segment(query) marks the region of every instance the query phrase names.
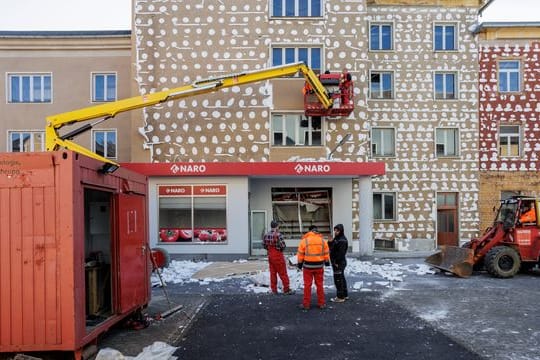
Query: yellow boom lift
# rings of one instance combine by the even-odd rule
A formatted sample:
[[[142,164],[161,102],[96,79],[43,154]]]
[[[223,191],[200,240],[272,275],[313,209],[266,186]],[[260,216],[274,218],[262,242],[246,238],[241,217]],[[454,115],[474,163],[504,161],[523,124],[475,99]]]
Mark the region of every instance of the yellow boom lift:
[[[101,161],[105,163],[103,170],[107,172],[112,172],[120,166],[115,162],[99,155],[82,146],[71,141],[74,137],[89,130],[94,126],[121,113],[154,105],[173,100],[217,91],[221,89],[257,82],[280,77],[291,76],[299,72],[304,76],[305,80],[311,87],[324,109],[329,109],[332,105],[332,99],[314,71],[302,62],[298,62],[246,72],[237,73],[218,77],[212,77],[196,81],[192,84],[172,89],[134,97],[54,115],[46,117],[46,151],[54,151],[61,148],[65,148]],[[93,119],[100,119],[92,123],[86,124],[63,135],[59,135],[59,130],[65,126],[80,122],[89,121]]]

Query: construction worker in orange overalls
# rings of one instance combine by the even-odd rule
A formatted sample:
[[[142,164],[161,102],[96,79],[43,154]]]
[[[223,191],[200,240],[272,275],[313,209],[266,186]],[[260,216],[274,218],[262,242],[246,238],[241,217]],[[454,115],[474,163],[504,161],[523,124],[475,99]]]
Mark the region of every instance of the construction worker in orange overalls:
[[[299,244],[297,254],[298,264],[298,268],[303,270],[304,292],[303,302],[300,308],[305,311],[310,309],[311,303],[311,294],[312,284],[314,280],[316,286],[317,300],[318,307],[322,309],[326,308],[326,303],[323,285],[324,273],[324,266],[330,266],[329,248],[327,243],[318,231],[316,226],[311,225],[308,232],[302,238]]]
[[[264,235],[263,242],[263,246],[267,251],[268,255],[270,278],[270,287],[273,294],[277,294],[277,276],[279,276],[283,285],[283,293],[287,295],[291,295],[295,293],[290,288],[290,282],[287,271],[285,259],[283,253],[286,246],[282,235],[279,231],[279,223],[275,221],[271,221],[271,230]]]
[[[342,106],[348,105],[350,104],[351,96],[351,84],[352,78],[350,74],[347,69],[343,69],[343,70],[340,76],[339,87],[341,95],[341,102]]]

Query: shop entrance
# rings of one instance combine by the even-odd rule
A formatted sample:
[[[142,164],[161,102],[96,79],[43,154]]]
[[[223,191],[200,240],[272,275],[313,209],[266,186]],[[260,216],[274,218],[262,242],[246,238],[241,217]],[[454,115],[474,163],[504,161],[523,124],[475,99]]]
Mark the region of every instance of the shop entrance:
[[[319,231],[327,238],[332,234],[332,188],[282,187],[271,189],[273,219],[280,221],[280,229],[289,246],[297,246],[300,239],[305,232],[307,232],[310,225],[316,225]]]

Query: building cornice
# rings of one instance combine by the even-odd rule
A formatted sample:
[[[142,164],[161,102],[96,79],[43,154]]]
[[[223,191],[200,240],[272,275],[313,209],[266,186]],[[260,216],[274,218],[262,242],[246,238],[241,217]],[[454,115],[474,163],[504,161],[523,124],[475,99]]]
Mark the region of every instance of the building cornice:
[[[91,49],[110,50],[131,50],[131,31],[0,31],[0,50],[18,51],[29,50],[87,50]]]
[[[479,24],[474,30],[473,33],[479,35],[480,39],[485,40],[512,39],[540,39],[540,22],[487,22]]]

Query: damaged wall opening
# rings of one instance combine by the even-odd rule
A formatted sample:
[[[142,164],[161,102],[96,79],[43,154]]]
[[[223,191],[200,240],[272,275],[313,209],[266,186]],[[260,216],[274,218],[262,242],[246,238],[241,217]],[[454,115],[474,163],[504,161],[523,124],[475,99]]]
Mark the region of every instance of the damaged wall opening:
[[[295,187],[293,188],[272,188],[271,192],[272,200],[272,208],[273,218],[281,223],[280,228],[285,240],[299,240],[305,232],[307,232],[310,225],[316,225],[319,231],[326,237],[332,236],[332,188],[315,188]]]

